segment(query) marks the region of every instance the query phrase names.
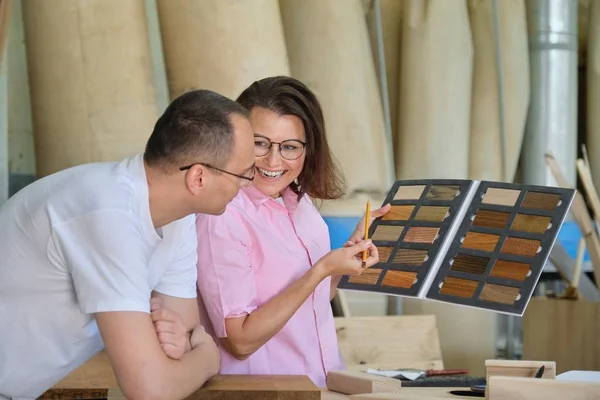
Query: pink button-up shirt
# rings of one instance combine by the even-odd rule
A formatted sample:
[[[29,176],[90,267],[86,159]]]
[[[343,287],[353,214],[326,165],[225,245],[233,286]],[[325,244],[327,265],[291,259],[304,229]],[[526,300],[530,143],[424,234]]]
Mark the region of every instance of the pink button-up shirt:
[[[198,215],[196,224],[198,237],[198,275],[199,303],[204,325],[209,318],[212,326],[207,326],[207,331],[217,337],[226,337],[225,318],[240,316],[249,313],[264,304],[299,278],[318,260],[330,250],[330,241],[327,226],[307,195],[298,202],[292,190],[287,190],[280,199],[274,199],[263,194],[251,185],[241,189],[238,195],[228,206],[224,214],[219,216]],[[325,387],[327,371],[345,369],[339,353],[333,316],[330,304],[330,278],[323,280],[281,330],[247,359],[239,361],[221,347],[221,374],[307,374],[317,386]]]

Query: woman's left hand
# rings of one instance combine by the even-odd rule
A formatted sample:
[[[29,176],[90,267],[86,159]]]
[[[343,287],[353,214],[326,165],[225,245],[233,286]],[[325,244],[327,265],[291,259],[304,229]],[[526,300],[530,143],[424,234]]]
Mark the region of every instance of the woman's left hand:
[[[386,214],[391,208],[391,204],[389,203],[379,208],[371,211],[369,216],[363,216],[357,225],[355,230],[349,239],[344,246],[350,246],[355,244],[364,239],[365,221],[367,217],[370,218],[369,223],[369,227],[375,219],[380,217]]]

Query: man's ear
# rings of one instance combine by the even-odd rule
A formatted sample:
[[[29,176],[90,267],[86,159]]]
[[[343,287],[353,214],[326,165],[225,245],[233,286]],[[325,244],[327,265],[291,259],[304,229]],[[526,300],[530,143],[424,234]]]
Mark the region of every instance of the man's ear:
[[[207,175],[205,169],[202,165],[195,164],[188,170],[185,177],[186,185],[189,191],[193,193],[193,194],[197,194],[203,189]]]

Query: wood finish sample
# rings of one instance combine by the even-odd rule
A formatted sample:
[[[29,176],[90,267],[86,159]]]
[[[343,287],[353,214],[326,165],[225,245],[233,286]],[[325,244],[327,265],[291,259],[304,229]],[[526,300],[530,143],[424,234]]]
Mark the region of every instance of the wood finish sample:
[[[415,282],[417,274],[415,272],[403,271],[392,270],[388,270],[385,275],[381,284],[383,286],[404,288],[409,289]]]
[[[488,263],[489,263],[489,258],[464,254],[458,254],[454,259],[453,264],[452,262],[451,270],[455,271],[464,272],[480,275],[484,273]]]
[[[478,285],[478,282],[459,278],[451,277],[446,277],[446,278],[440,291],[441,294],[460,297],[469,298],[473,296]]]
[[[379,262],[382,263],[386,263],[388,260],[393,250],[393,247],[383,246],[381,247],[377,247],[378,252],[379,256]]]
[[[426,199],[440,200],[449,201],[453,200],[458,193],[459,186],[450,185],[446,186],[438,185],[434,185],[430,187],[430,188],[426,196]]]
[[[514,280],[522,281],[528,276],[530,269],[530,265],[528,264],[514,261],[502,260],[496,260],[493,266],[491,271],[490,276],[509,279]]]
[[[442,222],[445,218],[449,211],[449,207],[437,206],[421,206],[418,210],[416,215],[414,219],[421,221]]]
[[[395,195],[393,199],[396,200],[415,200],[419,199],[422,193],[425,188],[425,185],[409,185],[405,186],[400,186]]]
[[[550,224],[551,218],[547,216],[539,216],[524,214],[517,214],[511,225],[511,230],[518,231],[528,232],[533,233],[544,233],[548,229]]]
[[[382,217],[382,220],[402,220],[404,221],[409,219],[415,207],[411,205],[402,205],[398,206],[391,206],[390,210]]]
[[[511,237],[507,237],[504,242],[502,247],[501,252],[507,254],[512,254],[527,257],[532,257],[536,255],[541,242],[537,240]]]
[[[399,226],[383,225],[379,224],[376,228],[371,238],[374,241],[397,241],[402,233],[404,226]]]
[[[493,252],[499,239],[499,235],[488,234],[476,232],[468,232],[463,241],[462,246],[464,248],[468,248],[476,250],[480,250],[489,252]]]
[[[519,293],[519,288],[487,283],[485,283],[482,290],[479,298],[480,300],[489,301],[506,304],[513,304],[518,299]]]
[[[404,242],[421,243],[433,243],[433,242],[440,228],[424,227],[410,227],[407,232],[404,238]]]
[[[211,379],[200,389],[185,400],[256,400],[260,399],[271,400],[317,400],[321,399],[321,391],[307,376],[299,375],[217,375]]]
[[[413,265],[421,265],[426,259],[428,251],[424,250],[418,250],[399,248],[395,254],[392,262],[395,263]]]
[[[473,223],[474,226],[478,226],[492,228],[504,228],[511,214],[507,212],[487,210],[480,209],[476,214]]]
[[[362,284],[366,284],[375,285],[377,282],[382,271],[381,269],[373,267],[364,270],[361,275],[355,276],[350,276],[349,281],[353,283]]]
[[[490,204],[506,206],[514,206],[521,192],[519,190],[499,188],[489,188],[485,194],[482,201],[483,204]]]
[[[556,194],[528,191],[522,203],[522,207],[525,208],[545,210],[554,210],[559,204],[560,199],[560,195]]]
[[[108,389],[65,389],[50,389],[43,393],[37,400],[43,400],[66,399],[91,400],[106,399],[108,396]]]

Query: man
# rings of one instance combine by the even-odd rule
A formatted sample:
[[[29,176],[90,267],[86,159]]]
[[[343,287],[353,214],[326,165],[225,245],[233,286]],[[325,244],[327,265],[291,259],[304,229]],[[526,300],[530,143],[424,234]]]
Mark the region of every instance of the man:
[[[199,325],[196,297],[196,239],[193,213],[221,214],[242,185],[251,181],[254,173],[253,133],[245,110],[236,103],[213,92],[191,91],[176,99],[157,121],[144,153],[118,162],[95,163],[73,167],[36,181],[12,197],[0,209],[0,399],[34,399],[105,347],[121,388],[128,399],[177,399],[186,397],[219,371],[219,359],[217,347]],[[169,357],[169,339],[160,339],[152,320],[169,318],[169,309],[182,317],[190,337],[187,352],[177,359]],[[161,307],[151,315],[151,298]]]

